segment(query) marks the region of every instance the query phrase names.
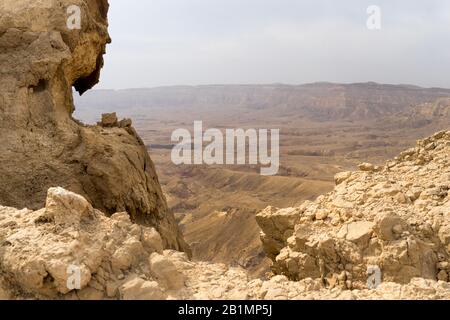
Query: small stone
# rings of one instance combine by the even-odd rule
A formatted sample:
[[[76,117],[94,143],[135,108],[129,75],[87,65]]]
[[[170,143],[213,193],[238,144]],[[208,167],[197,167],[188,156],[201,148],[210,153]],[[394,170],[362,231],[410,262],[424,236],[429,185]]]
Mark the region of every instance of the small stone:
[[[157,282],[153,281],[146,281],[140,278],[136,277],[128,281],[121,286],[119,290],[123,300],[163,300],[167,297]]]
[[[322,209],[317,211],[315,216],[316,220],[323,220],[327,218],[328,217],[328,213],[327,211]]]
[[[229,293],[227,297],[227,300],[243,301],[248,300],[248,294],[244,291],[234,291],[230,293]]]
[[[439,269],[446,270],[450,270],[450,263],[446,261],[441,262],[437,263],[437,268]]]
[[[225,293],[226,291],[226,289],[222,287],[218,287],[218,288],[213,289],[211,292],[212,297],[216,299],[221,299]]]
[[[396,239],[396,232],[395,234],[393,228],[399,225],[402,225],[403,223],[402,219],[395,214],[393,213],[385,213],[378,218],[375,230],[379,238],[386,241],[391,241]],[[397,227],[397,230],[399,230],[399,227]]]
[[[163,253],[163,243],[160,234],[153,228],[143,228],[142,241],[143,244],[145,248],[149,249],[152,253],[154,252]]]
[[[367,221],[358,221],[360,222],[356,222],[348,224],[346,238],[347,240],[355,243],[363,247],[367,246],[373,232],[374,224],[374,223]]]
[[[113,269],[118,270],[126,270],[130,268],[132,264],[133,258],[129,251],[126,248],[122,247],[118,249],[117,249],[111,258],[111,261]]]
[[[183,273],[179,272],[173,262],[166,257],[162,255],[157,253],[153,253],[149,259],[149,263],[152,274],[162,283],[169,289],[174,290],[178,290],[184,287],[186,279]]]
[[[444,245],[449,245],[450,248],[450,225],[447,226],[441,227],[438,234],[440,239]]]
[[[128,119],[124,119],[119,122],[119,124],[118,124],[120,128],[124,128],[131,127],[132,125],[132,120],[127,118]]]
[[[106,293],[109,298],[112,298],[116,296],[118,292],[118,287],[119,287],[117,283],[109,281],[106,285]]]
[[[345,181],[350,178],[352,173],[350,172],[340,172],[342,173],[337,173],[334,178],[336,186],[339,185]]]
[[[401,204],[403,204],[407,203],[407,197],[403,194],[405,193],[399,192],[395,197],[396,201]]]
[[[101,123],[100,123],[102,127],[117,127],[118,125],[118,120],[117,115],[114,111],[114,113],[108,113],[102,114],[102,118]]]
[[[440,281],[448,282],[449,280],[449,276],[447,272],[443,270],[442,270],[438,273],[437,278]]]
[[[88,218],[93,211],[91,204],[86,199],[79,195],[59,187],[48,189],[45,210],[45,216],[51,219],[55,224],[68,227],[70,226],[77,227],[80,223],[81,219]]]
[[[289,280],[286,276],[282,275],[277,275],[273,277],[270,280],[270,282],[277,283],[285,283],[289,281]]]
[[[346,289],[347,289],[351,290],[353,286],[353,284],[351,280],[347,280],[345,283],[346,285]]]
[[[403,232],[403,228],[401,224],[398,224],[394,226],[392,230],[393,232],[394,233],[398,235],[402,233]]]
[[[363,163],[359,165],[358,164],[358,168],[362,171],[369,172],[376,172],[381,170],[381,167],[373,165],[374,164],[368,163]]]

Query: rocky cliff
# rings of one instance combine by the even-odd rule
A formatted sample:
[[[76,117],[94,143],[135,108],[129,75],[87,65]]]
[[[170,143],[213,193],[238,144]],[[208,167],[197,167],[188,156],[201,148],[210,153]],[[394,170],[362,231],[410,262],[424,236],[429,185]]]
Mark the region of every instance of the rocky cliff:
[[[339,173],[335,178],[337,186],[332,193],[321,196],[314,202],[308,201],[298,208],[278,209],[269,207],[258,215],[258,222],[263,231],[261,238],[269,257],[273,260],[273,270],[275,274],[285,275],[293,280],[309,278],[320,279],[326,286],[353,289],[367,288],[368,271],[378,268],[382,280],[406,284],[416,277],[449,282],[450,278],[450,132],[440,132],[429,138],[419,141],[416,147],[402,153],[384,166],[379,167],[366,163],[360,165],[360,171]]]
[[[0,204],[21,208],[38,209],[44,205],[47,189],[60,186],[84,196],[94,207],[108,214],[126,210],[134,222],[156,227],[161,234],[165,248],[188,250],[173,217],[169,212],[152,162],[142,142],[128,121],[117,122],[109,116],[101,126],[85,126],[71,117],[74,110],[72,91],[72,86],[82,94],[98,82],[106,46],[110,41],[107,29],[108,0],[43,0],[38,2],[30,0],[1,0],[0,8]],[[67,10],[72,5],[80,7],[80,29],[68,28],[67,21],[71,17]]]

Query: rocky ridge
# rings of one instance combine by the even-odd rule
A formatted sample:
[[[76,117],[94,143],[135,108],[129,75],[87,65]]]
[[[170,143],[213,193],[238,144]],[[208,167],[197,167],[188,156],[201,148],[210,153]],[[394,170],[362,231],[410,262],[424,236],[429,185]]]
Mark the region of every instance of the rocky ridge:
[[[231,299],[235,300],[256,299],[450,299],[450,283],[414,278],[407,284],[384,282],[375,290],[364,289],[345,290],[339,287],[329,288],[319,279],[306,278],[300,281],[290,281],[285,275],[277,275],[268,280],[250,279],[247,272],[240,268],[230,268],[224,265],[190,261],[186,253],[163,249],[163,242],[158,232],[153,228],[132,224],[128,213],[117,213],[109,217],[94,208],[83,197],[61,188],[51,188],[48,192],[45,208],[35,211],[0,207],[0,299],[81,299],[86,300],[109,299],[157,300],[166,299]]]
[[[308,201],[299,207],[279,210],[270,206],[259,214],[257,220],[263,231],[261,238],[268,255],[274,261],[272,269],[274,273],[284,275],[293,280],[299,280],[307,278],[320,279],[328,288],[361,289],[367,286],[367,271],[371,268],[379,268],[382,281],[407,284],[415,277],[448,283],[450,279],[450,132],[440,132],[429,138],[419,141],[416,147],[405,151],[384,166],[376,166],[367,163],[361,164],[359,172],[346,172],[335,175],[336,187],[331,193],[321,196],[314,202]]]

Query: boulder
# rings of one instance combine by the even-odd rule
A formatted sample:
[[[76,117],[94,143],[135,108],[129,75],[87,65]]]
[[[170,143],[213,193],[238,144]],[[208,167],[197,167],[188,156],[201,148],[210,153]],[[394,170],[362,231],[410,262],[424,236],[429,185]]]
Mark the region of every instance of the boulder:
[[[342,173],[337,173],[334,178],[336,186],[339,185],[351,177],[351,172],[340,172]]]
[[[346,233],[345,238],[349,241],[353,242],[363,248],[367,246],[370,239],[372,235],[375,224],[373,222],[365,221],[354,222],[346,225]]]
[[[93,208],[87,200],[81,196],[59,187],[57,188],[49,188],[46,201],[45,214],[46,217],[53,220],[58,225],[72,225],[74,226],[79,225],[82,218],[89,218],[93,212]]]
[[[444,226],[439,229],[439,233],[438,234],[440,239],[444,246],[446,246],[450,245],[450,224],[445,226]]]
[[[398,238],[398,234],[402,231],[404,223],[400,217],[393,213],[386,213],[377,217],[376,232],[379,238],[386,241],[390,241],[394,240]]]
[[[152,273],[159,282],[163,284],[167,289],[172,290],[178,290],[184,287],[186,279],[184,275],[178,270],[173,262],[165,256],[158,253],[154,253],[150,256],[149,261],[150,269]]]
[[[382,168],[373,164],[369,163],[361,163],[363,164],[359,164],[358,167],[361,171],[370,172],[376,172],[381,170]]]
[[[106,114],[102,114],[102,119],[100,125],[104,127],[116,127],[119,125],[118,120],[116,113],[104,113]]]
[[[296,224],[302,216],[302,211],[297,208],[292,208],[280,209],[270,206],[257,214],[256,221],[262,230],[261,237],[262,242],[267,255],[272,259],[278,255],[280,251],[286,244],[287,239],[292,235]]]

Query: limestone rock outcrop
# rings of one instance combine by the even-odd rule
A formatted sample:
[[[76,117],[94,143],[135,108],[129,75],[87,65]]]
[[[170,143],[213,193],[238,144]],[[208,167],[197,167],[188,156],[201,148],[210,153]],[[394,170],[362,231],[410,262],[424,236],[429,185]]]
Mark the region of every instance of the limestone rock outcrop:
[[[126,212],[113,214],[109,219],[99,210],[94,209],[88,201],[81,196],[61,188],[50,188],[48,192],[45,208],[37,211],[22,210],[0,207],[0,274],[4,292],[10,292],[12,298],[67,299],[97,299],[116,298],[131,299],[135,298],[148,299],[160,299],[165,298],[164,288],[180,287],[184,285],[182,277],[168,277],[167,272],[174,271],[175,267],[167,268],[172,263],[164,260],[163,240],[154,228],[133,224]],[[154,281],[152,275],[160,282]]]
[[[270,207],[259,214],[257,220],[263,231],[261,238],[266,251],[273,261],[273,272],[293,280],[299,280],[307,278],[320,279],[326,286],[353,289],[367,288],[367,283],[371,270],[379,270],[380,281],[406,284],[415,278],[450,282],[450,132],[440,132],[429,138],[419,141],[416,147],[403,152],[396,158],[380,167],[365,163],[359,166],[360,171],[341,173],[336,176],[336,187],[331,193],[321,196],[314,202],[308,201],[296,208],[278,210]]]
[[[72,86],[82,94],[98,82],[106,45],[110,40],[107,29],[108,0],[1,0],[0,5],[0,204],[18,208],[40,209],[43,205],[47,190],[52,187],[60,186],[84,196],[94,207],[108,214],[124,211],[129,213],[133,221],[157,228],[163,239],[164,247],[179,250],[189,250],[179,231],[173,216],[168,210],[154,167],[145,147],[128,120],[101,126],[86,126],[71,117],[74,110]],[[80,29],[69,28],[67,23],[73,13],[67,10],[71,5],[80,8]]]
[[[437,281],[414,278],[407,284],[384,282],[374,290],[347,290],[337,287],[331,290],[319,279],[306,278],[300,281],[291,281],[285,276],[274,276],[269,280],[251,279],[247,271],[241,268],[231,268],[224,265],[190,261],[186,253],[163,249],[163,243],[159,234],[154,228],[133,224],[127,213],[117,213],[109,217],[94,208],[83,197],[61,188],[50,188],[48,192],[45,208],[35,211],[0,207],[0,299],[75,299],[88,300],[111,299],[137,300],[196,299],[206,300],[217,299],[243,300],[254,299],[450,299],[450,283],[443,281]]]

